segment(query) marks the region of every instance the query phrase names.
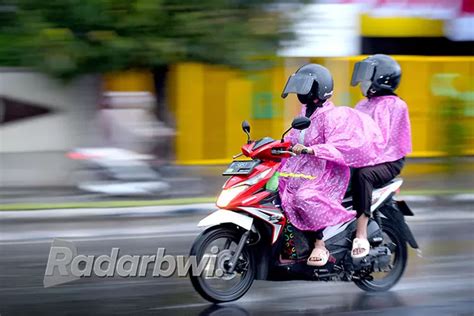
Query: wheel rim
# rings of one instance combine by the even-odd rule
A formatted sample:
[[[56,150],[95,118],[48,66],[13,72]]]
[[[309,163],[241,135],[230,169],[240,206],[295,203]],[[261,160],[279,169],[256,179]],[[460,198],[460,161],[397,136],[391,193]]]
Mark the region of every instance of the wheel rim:
[[[198,255],[199,262],[205,255],[217,255],[215,262],[209,261],[205,268],[203,273],[197,278],[202,288],[213,296],[225,297],[234,295],[244,289],[252,277],[248,270],[249,260],[249,256],[248,251],[244,248],[239,258],[239,260],[233,273],[227,273],[228,263],[232,257],[237,247],[238,243],[233,237],[227,236],[216,236],[201,247],[201,251]]]

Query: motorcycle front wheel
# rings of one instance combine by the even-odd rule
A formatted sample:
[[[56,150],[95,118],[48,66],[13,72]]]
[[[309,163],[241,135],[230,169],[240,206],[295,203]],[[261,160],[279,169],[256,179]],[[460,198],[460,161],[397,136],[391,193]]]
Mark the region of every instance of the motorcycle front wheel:
[[[190,275],[191,282],[195,290],[205,299],[211,302],[216,303],[227,302],[236,300],[243,296],[250,288],[255,278],[256,265],[255,258],[251,250],[246,245],[243,249],[238,259],[235,269],[232,273],[228,272],[228,264],[233,256],[244,230],[237,227],[223,226],[218,226],[205,230],[195,241],[190,252],[190,256],[194,256],[199,264],[204,257],[215,256],[216,261],[209,260],[205,268],[200,275]]]

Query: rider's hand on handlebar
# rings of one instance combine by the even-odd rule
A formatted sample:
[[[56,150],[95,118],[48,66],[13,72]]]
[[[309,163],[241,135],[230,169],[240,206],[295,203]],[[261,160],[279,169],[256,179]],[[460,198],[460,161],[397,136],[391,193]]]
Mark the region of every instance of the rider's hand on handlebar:
[[[313,149],[305,146],[301,144],[297,144],[292,147],[291,151],[297,154],[314,154]]]

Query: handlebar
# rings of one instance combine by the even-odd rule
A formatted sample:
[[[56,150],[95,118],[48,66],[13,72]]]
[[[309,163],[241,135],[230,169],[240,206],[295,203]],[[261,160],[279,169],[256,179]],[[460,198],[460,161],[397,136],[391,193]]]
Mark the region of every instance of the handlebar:
[[[301,152],[301,154],[309,154],[308,150],[307,149],[303,149]],[[289,150],[293,153],[293,156],[296,156],[296,154],[292,152],[292,146]]]
[[[274,150],[273,149],[272,154],[278,155],[283,154],[290,154],[292,156],[296,156],[296,154],[291,151],[278,150]]]
[[[297,154],[291,151],[281,151],[282,154],[286,154],[284,153],[289,154],[292,156],[297,156]]]

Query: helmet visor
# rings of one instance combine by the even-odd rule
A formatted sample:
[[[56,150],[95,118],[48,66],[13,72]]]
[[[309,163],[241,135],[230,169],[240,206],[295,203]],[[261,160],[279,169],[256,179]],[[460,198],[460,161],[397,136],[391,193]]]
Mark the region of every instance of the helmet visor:
[[[370,81],[372,78],[374,74],[375,70],[375,65],[367,61],[360,61],[362,62],[357,62],[354,67],[354,70],[352,75],[351,84],[353,86],[355,86],[361,82],[366,81]]]
[[[301,94],[305,95],[309,93],[311,90],[314,81],[314,77],[307,75],[298,74],[294,74],[289,77],[289,78],[282,93],[282,98],[286,98],[289,93]]]

